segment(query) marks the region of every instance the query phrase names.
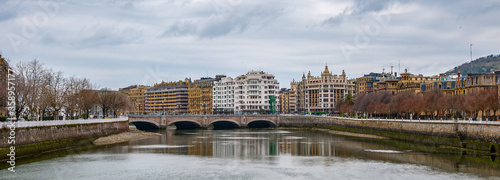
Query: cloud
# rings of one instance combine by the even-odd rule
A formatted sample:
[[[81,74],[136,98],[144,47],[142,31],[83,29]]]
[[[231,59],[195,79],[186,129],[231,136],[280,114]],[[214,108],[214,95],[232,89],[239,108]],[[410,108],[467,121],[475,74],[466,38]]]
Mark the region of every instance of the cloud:
[[[208,75],[225,74],[233,77],[246,73],[245,71],[262,69],[276,75],[282,87],[288,87],[291,79],[300,79],[303,72],[309,71],[318,76],[327,61],[330,70],[339,75],[343,69],[350,78],[360,77],[363,73],[387,71],[392,65],[396,67],[400,59],[402,69],[409,67],[412,73],[430,75],[441,73],[470,59],[469,44],[474,43],[474,57],[499,53],[497,45],[500,40],[500,26],[497,22],[497,13],[500,7],[495,1],[476,2],[461,0],[451,3],[444,1],[409,1],[315,0],[293,1],[265,0],[246,1],[242,0],[197,0],[143,1],[139,0],[121,1],[108,0],[100,1],[59,1],[59,11],[42,26],[37,26],[38,32],[18,47],[19,52],[15,52],[6,34],[15,33],[22,37],[26,25],[22,20],[43,11],[35,1],[22,1],[6,0],[0,8],[0,45],[2,56],[12,60],[12,64],[35,59],[66,73],[89,78],[102,87],[118,88],[141,83],[148,75],[148,67],[161,69],[158,76],[169,80],[178,80],[187,77],[194,79]],[[339,48],[340,43],[356,44],[356,38],[367,34],[366,27],[380,14],[390,14],[390,23],[381,27],[379,32],[368,36],[369,42],[347,61]]]
[[[89,37],[82,38],[73,45],[79,48],[97,47],[104,46],[113,46],[127,44],[138,43],[142,42],[142,31],[132,28],[126,28],[120,29],[108,27],[99,28],[99,29]]]
[[[370,1],[359,0],[355,0],[352,5],[346,7],[343,12],[336,15],[328,18],[322,21],[323,26],[324,25],[330,25],[337,26],[341,24],[350,18],[355,18],[359,19],[364,17],[364,15],[383,12],[386,11],[390,11],[390,8],[395,4],[396,4],[400,3],[393,0]]]
[[[171,24],[159,37],[192,36],[203,38],[213,38],[227,35],[231,33],[241,33],[245,31],[249,28],[264,26],[277,18],[281,15],[282,10],[272,5],[254,4],[241,5],[242,1],[233,1],[229,3],[220,2],[221,0],[217,0],[212,4],[208,4],[207,8],[211,10],[209,16],[196,18],[193,20],[178,20]]]

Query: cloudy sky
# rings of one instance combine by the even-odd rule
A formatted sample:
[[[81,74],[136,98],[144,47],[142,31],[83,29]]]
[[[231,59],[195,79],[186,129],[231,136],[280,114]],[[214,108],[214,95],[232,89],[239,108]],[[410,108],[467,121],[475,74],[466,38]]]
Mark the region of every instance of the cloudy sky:
[[[174,81],[190,77],[194,80],[209,75],[223,74],[233,77],[243,74],[250,70],[261,70],[276,75],[281,87],[288,87],[291,79],[300,79],[303,72],[311,71],[312,75],[318,76],[327,62],[333,74],[340,74],[343,69],[350,78],[360,77],[363,73],[389,71],[392,64],[396,72],[400,61],[401,70],[408,68],[412,74],[436,75],[470,60],[469,44],[473,44],[473,58],[499,53],[500,33],[500,3],[496,0],[486,1],[396,1],[316,0],[285,1],[271,0],[225,0],[107,1],[103,0],[73,1],[62,0],[54,1],[25,1],[10,0],[0,3],[0,50],[3,56],[9,59],[11,64],[37,59],[47,66],[64,72],[66,76],[87,77],[100,87],[119,88],[134,84],[151,85],[162,80]]]

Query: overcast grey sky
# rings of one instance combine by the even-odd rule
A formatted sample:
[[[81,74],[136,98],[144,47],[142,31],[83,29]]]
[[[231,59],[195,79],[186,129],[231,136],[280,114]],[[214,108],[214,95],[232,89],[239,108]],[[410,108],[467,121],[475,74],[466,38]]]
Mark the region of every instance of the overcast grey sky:
[[[392,64],[397,72],[399,60],[402,70],[408,67],[412,74],[436,75],[470,60],[469,47],[473,43],[473,58],[499,53],[500,33],[500,4],[498,0],[470,1],[409,1],[307,0],[291,1],[263,0],[257,1],[229,0],[107,1],[103,0],[87,1],[25,1],[7,0],[0,4],[0,50],[3,56],[10,59],[11,64],[37,59],[49,67],[62,71],[68,76],[86,77],[101,87],[119,88],[134,84],[151,85],[159,81],[176,81],[190,76],[193,80],[209,75],[223,74],[233,77],[244,74],[249,70],[261,70],[276,75],[281,87],[288,87],[292,79],[300,79],[303,72],[318,76],[327,62],[333,74],[340,74],[344,69],[349,78],[361,77],[363,73],[389,71]]]

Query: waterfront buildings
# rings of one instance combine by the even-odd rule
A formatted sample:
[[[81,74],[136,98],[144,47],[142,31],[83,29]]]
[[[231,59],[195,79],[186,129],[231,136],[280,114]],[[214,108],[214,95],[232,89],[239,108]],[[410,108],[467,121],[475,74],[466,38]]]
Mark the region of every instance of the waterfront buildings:
[[[439,81],[432,82],[428,83],[425,83],[421,84],[421,87],[420,92],[423,93],[428,92],[434,90],[439,90],[449,95],[453,95],[457,86],[457,80],[441,80]]]
[[[220,76],[218,78],[219,80],[213,82],[213,98],[212,96],[213,104],[213,113],[216,114],[233,114],[235,106],[234,107],[235,102],[234,101],[235,83],[232,77]]]
[[[455,95],[464,94],[476,93],[482,90],[488,90],[497,88],[499,91],[498,87],[500,84],[500,71],[495,71],[494,73],[482,74],[469,74],[465,77],[459,77],[458,81],[457,82],[457,87],[455,90]]]
[[[393,83],[395,79],[396,81],[396,77],[392,72],[390,73],[381,72],[383,73],[376,73],[372,72],[368,74],[366,74],[362,77],[358,78],[355,79],[355,93],[358,94],[363,94],[381,91],[390,89],[389,86],[393,84],[389,84],[385,81],[392,80]],[[396,83],[398,82],[397,80]],[[395,87],[398,85],[394,86]]]
[[[441,80],[438,76],[433,76],[413,75],[409,73],[408,73],[407,69],[405,69],[405,73],[401,73],[400,81],[398,83],[398,88],[397,86],[398,93],[406,92],[419,93],[421,90],[421,84],[429,83]]]
[[[343,70],[341,75],[333,75],[328,69],[326,65],[324,70],[321,74],[321,76],[316,77],[312,76],[310,72],[308,73],[307,78],[303,73],[302,81],[298,82],[292,81],[291,85],[292,89],[296,89],[295,96],[295,112],[300,113],[329,113],[334,111],[335,102],[345,98],[348,93],[354,93],[355,85],[354,81],[347,79],[345,72]]]
[[[288,107],[289,111],[289,113],[297,113],[297,108],[296,104],[298,103],[297,94],[297,84],[294,79],[290,84],[291,84],[290,89],[288,93],[289,97]]]
[[[498,86],[500,86],[500,71],[495,71],[494,73],[482,74],[468,74],[465,76],[461,76],[461,74],[448,75],[444,77],[441,77],[439,81],[437,81],[426,83],[422,83],[420,89],[422,93],[437,89],[438,90],[442,91],[447,94],[454,95],[463,95],[467,94],[476,93],[483,90],[498,90]]]
[[[399,93],[407,92],[418,93],[422,90],[421,84],[429,83],[437,81],[440,79],[438,76],[432,76],[414,75],[405,70],[405,72],[400,74],[401,76],[397,78],[397,73],[373,73],[373,72],[356,79],[356,94],[363,94],[376,92],[387,91],[391,93],[389,94],[396,95]]]
[[[249,71],[247,74],[238,76],[234,79],[235,85],[235,99],[234,110],[235,114],[266,113],[270,113],[272,108],[270,107],[271,103],[271,99],[277,99],[279,91],[279,84],[274,75],[266,73],[262,71]]]
[[[289,114],[290,112],[290,89],[282,88],[279,92],[279,108],[281,113]]]
[[[188,112],[192,114],[208,114],[212,113],[213,101],[213,88],[214,82],[220,80],[222,76],[218,75],[216,78],[206,77],[194,81],[188,85]]]
[[[135,114],[146,114],[145,101],[145,94],[150,87],[148,86],[139,85],[134,88],[130,89],[128,95],[130,99],[132,107],[130,111],[130,113]]]
[[[279,94],[279,84],[274,75],[266,73],[262,71],[249,71],[247,74],[239,76],[233,79],[229,77],[225,77],[218,81],[214,82],[213,105],[214,113],[223,113],[246,114],[271,113],[273,108],[269,106],[273,103],[279,103],[274,99],[277,99]]]
[[[147,114],[183,114],[188,113],[188,85],[191,81],[187,77],[185,81],[171,82],[163,82],[155,85],[147,90],[145,94],[145,110]]]

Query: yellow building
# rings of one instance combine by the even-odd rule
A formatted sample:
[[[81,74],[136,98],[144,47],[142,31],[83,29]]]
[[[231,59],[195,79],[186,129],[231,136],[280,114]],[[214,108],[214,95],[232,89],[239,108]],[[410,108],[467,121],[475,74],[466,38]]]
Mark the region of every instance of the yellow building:
[[[298,99],[296,98],[297,96],[297,82],[294,80],[290,83],[291,87],[288,94],[289,94],[289,101],[288,105],[289,113],[297,113],[297,105],[295,104],[299,103]]]
[[[486,90],[494,88],[498,88],[499,83],[498,82],[500,78],[500,71],[490,74],[469,74],[465,77],[463,78],[459,78],[457,81],[457,86],[455,89],[455,95],[465,94],[476,93],[482,90]]]
[[[137,87],[129,90],[129,97],[131,101],[132,107],[130,113],[135,114],[146,114],[145,107],[145,94],[147,90],[147,89],[151,88],[148,86],[139,86]]]
[[[188,85],[188,102],[189,100],[188,112],[192,114],[212,114],[213,92],[213,85],[214,81],[217,81],[226,76],[218,75],[215,79],[213,78],[207,77],[196,80]]]
[[[280,106],[279,108],[281,113],[284,113],[289,114],[290,112],[290,89],[282,88],[279,93],[279,102]]]
[[[429,83],[441,80],[438,76],[415,76],[411,74],[406,70],[405,69],[405,73],[402,73],[398,85],[397,90],[398,88],[398,93],[404,92],[408,92],[419,93],[421,90],[421,84],[425,83]]]
[[[373,91],[372,86],[370,86],[372,80],[371,79],[373,78],[366,77],[362,77],[360,78],[356,78],[356,94],[364,94],[369,93]],[[367,83],[369,86],[369,88],[367,88]]]
[[[147,114],[171,114],[175,115],[188,113],[188,85],[191,81],[187,79],[185,81],[171,82],[163,82],[155,85],[147,90],[145,94],[145,110]]]
[[[372,72],[368,74],[366,74],[362,77],[358,78],[355,79],[355,92],[351,93],[354,95],[355,94],[364,94],[381,91],[383,90],[387,90],[387,86],[385,82],[387,80],[393,80],[397,78],[391,73],[386,73],[384,72],[380,73],[376,73]]]

